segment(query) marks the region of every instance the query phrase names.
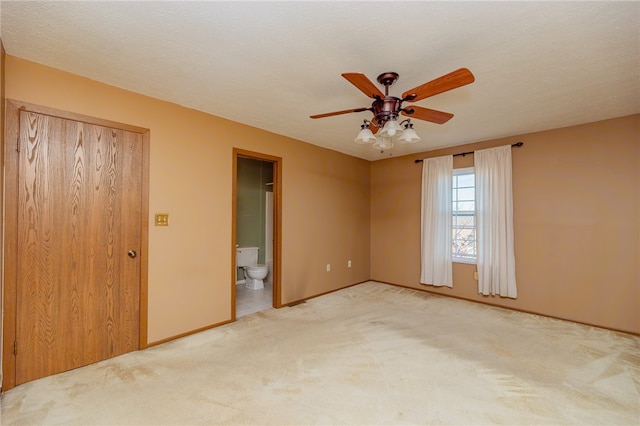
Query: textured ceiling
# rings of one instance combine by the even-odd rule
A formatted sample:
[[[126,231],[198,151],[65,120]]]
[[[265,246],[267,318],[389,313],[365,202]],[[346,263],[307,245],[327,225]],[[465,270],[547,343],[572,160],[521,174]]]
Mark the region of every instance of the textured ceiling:
[[[7,53],[86,77],[369,160],[376,159],[640,113],[640,2],[176,2],[48,2],[0,1],[1,35]],[[381,72],[394,71],[401,75],[389,93],[399,97],[403,91],[462,67],[469,68],[475,76],[475,83],[414,103],[419,106],[451,112],[456,116],[443,126],[416,120],[415,129],[423,140],[415,144],[399,144],[383,154],[367,145],[352,143],[363,119],[372,117],[369,111],[313,120],[308,115],[368,106],[372,102],[340,75],[344,72],[362,72],[374,81]]]

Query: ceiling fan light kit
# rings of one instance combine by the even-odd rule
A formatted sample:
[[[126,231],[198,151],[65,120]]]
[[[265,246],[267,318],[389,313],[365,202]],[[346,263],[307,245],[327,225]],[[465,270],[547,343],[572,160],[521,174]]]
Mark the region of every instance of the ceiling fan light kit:
[[[393,117],[391,117],[386,122],[380,132],[380,136],[386,136],[393,137],[398,131],[402,131],[402,127],[398,124],[397,119]]]
[[[398,138],[398,142],[403,143],[414,143],[420,141],[420,137],[417,134],[413,128],[413,124],[409,122],[408,122],[405,127],[402,133]]]
[[[354,141],[359,144],[373,144],[373,147],[382,151],[393,148],[393,137],[399,134],[396,140],[401,143],[414,143],[421,140],[413,128],[412,118],[420,119],[438,124],[444,124],[452,118],[454,114],[416,106],[402,108],[403,102],[414,102],[472,83],[475,79],[472,73],[467,68],[462,68],[404,92],[401,98],[389,96],[389,86],[398,81],[399,75],[394,72],[381,73],[376,80],[386,88],[383,94],[364,74],[356,73],[345,73],[341,75],[368,97],[374,99],[370,108],[358,108],[309,116],[314,119],[356,112],[370,111],[374,114],[372,120],[365,119],[357,136]],[[400,114],[411,117],[398,122],[398,118]],[[374,134],[379,132],[378,137]]]
[[[376,138],[372,132],[368,127],[370,122],[365,119],[365,124],[362,125],[360,131],[354,141],[359,144],[366,144],[375,142]]]
[[[390,149],[393,147],[393,143],[390,137],[381,137],[380,140],[376,140],[374,144],[373,145],[374,148],[379,149],[383,152],[386,149]]]

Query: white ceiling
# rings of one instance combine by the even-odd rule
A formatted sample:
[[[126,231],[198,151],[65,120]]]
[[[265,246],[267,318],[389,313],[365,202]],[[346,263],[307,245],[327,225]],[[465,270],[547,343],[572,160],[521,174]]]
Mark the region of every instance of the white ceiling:
[[[640,113],[640,2],[325,2],[211,2],[152,1],[140,2],[29,2],[0,1],[1,37],[7,53],[133,91],[172,102],[368,160],[377,159]],[[383,154],[367,145],[357,145],[352,142],[364,118],[371,118],[370,111],[313,120],[308,115],[371,106],[371,100],[340,76],[345,72],[362,72],[374,82],[379,73],[393,70],[401,75],[389,94],[399,96],[404,91],[462,67],[469,68],[475,76],[475,83],[414,103],[419,106],[451,112],[456,116],[443,126],[414,119],[415,129],[423,140],[415,144],[399,144]]]

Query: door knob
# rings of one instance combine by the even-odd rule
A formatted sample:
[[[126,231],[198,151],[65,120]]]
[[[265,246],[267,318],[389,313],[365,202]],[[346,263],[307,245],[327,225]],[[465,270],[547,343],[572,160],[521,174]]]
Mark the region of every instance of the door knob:
[[[135,258],[137,255],[136,251],[134,250],[129,250],[128,252],[128,256],[131,258]]]

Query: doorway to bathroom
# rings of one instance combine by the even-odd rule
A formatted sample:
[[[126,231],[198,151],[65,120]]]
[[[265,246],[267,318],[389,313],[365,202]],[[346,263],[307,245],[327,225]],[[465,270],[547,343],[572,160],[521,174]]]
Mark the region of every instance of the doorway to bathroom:
[[[281,158],[259,153],[234,148],[233,152],[232,251],[232,301],[232,320],[256,312],[273,307],[281,307],[280,285],[281,223]]]

